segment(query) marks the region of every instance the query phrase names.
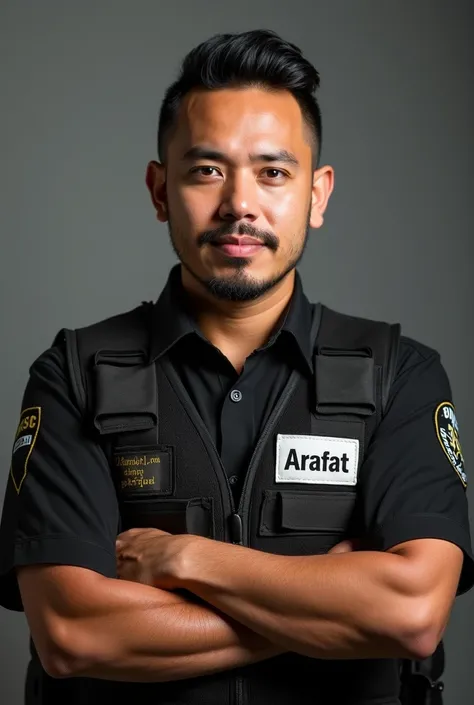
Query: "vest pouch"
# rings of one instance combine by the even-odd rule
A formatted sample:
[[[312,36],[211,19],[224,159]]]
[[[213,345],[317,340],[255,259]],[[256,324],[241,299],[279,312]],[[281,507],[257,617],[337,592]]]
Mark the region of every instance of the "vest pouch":
[[[314,357],[315,371],[316,402],[315,409],[317,415],[355,414],[362,417],[374,415],[376,409],[376,387],[375,362],[369,349],[352,350],[334,349],[322,346]]]
[[[322,536],[326,545],[327,537],[334,537],[335,543],[339,541],[350,532],[350,526],[354,513],[357,494],[353,491],[332,491],[328,489],[321,490],[305,491],[283,490],[277,491],[271,490],[265,491],[261,508],[259,531],[260,536],[271,537]]]
[[[157,389],[155,365],[145,365],[143,354],[139,351],[101,351],[96,352],[93,370],[94,376],[95,410],[93,424],[101,436],[113,434],[155,429],[154,437],[158,438]]]
[[[132,528],[156,528],[171,534],[192,534],[214,539],[214,519],[212,498],[171,499],[153,498],[139,498],[141,499],[122,500],[121,508],[122,532]]]

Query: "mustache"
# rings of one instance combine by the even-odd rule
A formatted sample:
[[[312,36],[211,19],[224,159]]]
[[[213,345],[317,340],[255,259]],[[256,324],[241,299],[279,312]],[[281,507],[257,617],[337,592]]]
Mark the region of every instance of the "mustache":
[[[258,229],[254,227],[249,223],[243,223],[237,224],[228,222],[214,229],[205,231],[199,235],[197,242],[199,247],[208,244],[219,244],[222,237],[230,235],[246,235],[259,240],[266,246],[273,251],[277,251],[279,244],[279,240],[272,232]]]

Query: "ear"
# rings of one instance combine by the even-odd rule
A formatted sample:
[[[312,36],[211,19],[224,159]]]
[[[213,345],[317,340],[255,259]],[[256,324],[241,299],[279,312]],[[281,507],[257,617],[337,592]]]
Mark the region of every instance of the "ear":
[[[156,211],[157,219],[161,222],[166,222],[168,219],[168,209],[166,187],[166,170],[163,164],[151,160],[147,166],[146,175],[146,184],[150,193],[153,205]]]
[[[311,202],[311,207],[310,226],[313,228],[318,228],[322,226],[324,221],[324,215],[329,199],[334,187],[334,171],[332,167],[328,166],[324,166],[314,171],[313,176],[313,180]]]

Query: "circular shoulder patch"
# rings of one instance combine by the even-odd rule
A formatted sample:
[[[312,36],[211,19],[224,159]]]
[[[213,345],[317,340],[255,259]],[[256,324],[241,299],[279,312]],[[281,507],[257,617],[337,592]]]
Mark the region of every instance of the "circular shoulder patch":
[[[459,436],[459,428],[454,407],[451,402],[446,401],[438,405],[435,414],[435,424],[438,437],[442,447],[451,464],[459,476],[464,486],[467,487],[467,476],[464,467],[464,461]]]

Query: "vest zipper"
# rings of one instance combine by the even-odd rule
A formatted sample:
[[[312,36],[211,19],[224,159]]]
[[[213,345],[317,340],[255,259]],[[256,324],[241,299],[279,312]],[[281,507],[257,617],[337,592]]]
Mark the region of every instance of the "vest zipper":
[[[296,369],[292,371],[283,391],[270,416],[256,445],[249,464],[238,508],[236,507],[230,484],[219,454],[208,430],[189,397],[179,377],[170,363],[165,362],[162,367],[169,380],[177,393],[188,402],[185,407],[192,418],[196,427],[200,430],[201,436],[206,437],[207,441],[213,450],[215,459],[221,470],[226,486],[231,509],[230,526],[231,541],[235,544],[248,545],[248,536],[247,515],[252,486],[262,451],[268,437],[272,431],[288,399],[296,386],[297,382],[301,375]],[[244,705],[244,682],[242,676],[235,675],[235,705]]]
[[[253,482],[261,457],[262,451],[280,416],[290,396],[294,390],[298,381],[301,377],[301,373],[295,368],[290,375],[283,391],[270,416],[256,445],[250,461],[244,483],[237,513],[233,515],[233,524],[236,516],[235,524],[241,532],[240,541],[233,541],[242,545],[248,545],[248,512]]]
[[[237,513],[233,513],[231,519],[231,530],[233,542],[242,545],[248,545],[248,525],[247,510],[249,503],[253,482],[260,459],[262,450],[294,388],[295,388],[300,375],[298,371],[294,370],[291,374],[284,389],[267,422],[253,452],[245,479]],[[244,682],[242,676],[237,675],[235,678],[235,701],[236,705],[245,705],[244,700]]]
[[[220,470],[220,474],[224,481],[231,514],[229,531],[232,543],[242,543],[242,520],[235,505],[233,493],[226,473],[216,446],[209,431],[188,394],[179,376],[169,360],[161,360],[161,368],[177,395],[182,400],[183,405],[195,426],[197,431],[201,437],[212,449],[215,461]]]
[[[240,676],[236,676],[235,679],[235,684],[236,688],[235,693],[236,697],[235,698],[235,705],[244,705],[243,684],[243,678]]]
[[[234,512],[231,516],[231,520],[230,527],[232,539],[232,543],[235,544],[243,545],[243,524],[241,516]]]
[[[229,481],[215,444],[207,428],[188,395],[182,382],[169,361],[162,361],[162,368],[172,386],[179,397],[187,402],[184,406],[201,436],[209,445],[213,449],[214,458],[221,471],[221,476],[224,480],[226,488],[231,512],[229,526],[229,532],[232,543],[243,545],[243,524],[242,517],[239,515]],[[243,682],[242,676],[234,675],[235,694],[235,705],[244,705]]]

